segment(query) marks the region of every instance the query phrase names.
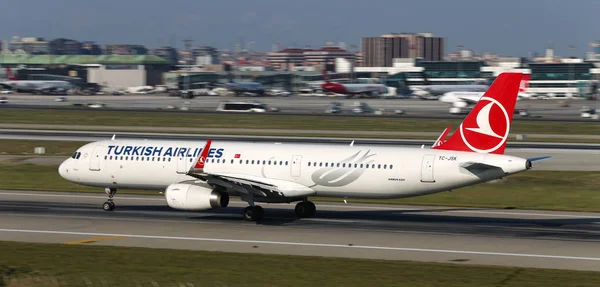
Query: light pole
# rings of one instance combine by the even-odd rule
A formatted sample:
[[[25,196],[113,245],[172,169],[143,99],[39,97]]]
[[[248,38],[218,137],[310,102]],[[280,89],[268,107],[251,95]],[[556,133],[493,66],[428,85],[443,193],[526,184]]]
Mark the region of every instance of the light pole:
[[[457,46],[458,52],[458,67],[457,78],[461,78],[461,67],[462,55],[462,51],[464,47],[463,45],[459,45]]]
[[[574,80],[573,63],[575,56],[574,58],[572,50],[577,48],[573,45],[569,45],[569,56],[571,61],[569,63],[569,86],[571,87],[575,87],[574,92],[574,93],[577,92],[577,85],[573,82]]]

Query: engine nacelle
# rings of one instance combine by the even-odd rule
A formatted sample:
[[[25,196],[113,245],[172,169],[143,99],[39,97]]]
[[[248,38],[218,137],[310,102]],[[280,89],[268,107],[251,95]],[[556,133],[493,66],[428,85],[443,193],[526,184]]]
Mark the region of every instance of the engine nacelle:
[[[192,210],[196,211],[213,209],[227,206],[229,202],[229,194],[215,191],[209,186],[200,186],[200,185],[177,183],[179,184],[172,184],[168,186],[165,192],[165,196],[168,206],[175,209],[184,210]]]
[[[469,105],[466,102],[462,101],[458,101],[453,103],[453,107],[460,108],[465,108]]]

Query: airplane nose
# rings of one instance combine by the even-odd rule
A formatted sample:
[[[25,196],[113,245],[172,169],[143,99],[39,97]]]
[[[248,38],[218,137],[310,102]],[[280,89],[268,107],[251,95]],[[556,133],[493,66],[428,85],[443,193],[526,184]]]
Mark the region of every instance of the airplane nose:
[[[63,179],[68,179],[67,176],[69,171],[67,165],[67,161],[65,161],[59,166],[58,171],[61,177],[65,178]]]

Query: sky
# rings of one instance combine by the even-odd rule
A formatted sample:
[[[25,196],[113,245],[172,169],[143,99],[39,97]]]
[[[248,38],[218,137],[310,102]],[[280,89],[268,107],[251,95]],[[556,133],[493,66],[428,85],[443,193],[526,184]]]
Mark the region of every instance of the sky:
[[[255,51],[270,51],[274,43],[285,47],[318,47],[328,42],[345,42],[348,46],[360,44],[360,38],[378,36],[384,33],[410,33],[429,32],[446,39],[446,53],[456,51],[460,45],[477,53],[490,52],[506,56],[528,56],[534,52],[543,54],[550,40],[558,56],[584,56],[590,41],[600,40],[600,0],[436,0],[372,0],[368,1],[322,0],[283,1],[277,0],[232,1],[184,0],[99,0],[93,1],[69,0],[21,0],[3,2],[0,20],[0,39],[9,40],[12,36],[54,38],[68,38],[80,41],[95,41],[101,44],[142,44],[148,47],[171,46],[183,48],[183,39],[192,39],[194,46],[206,45],[232,50],[236,43],[243,43],[246,48]]]

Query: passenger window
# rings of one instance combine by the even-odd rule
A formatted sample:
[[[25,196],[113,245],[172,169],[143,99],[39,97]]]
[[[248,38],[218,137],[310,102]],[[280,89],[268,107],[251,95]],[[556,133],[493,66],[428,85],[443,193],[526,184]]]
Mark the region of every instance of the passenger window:
[[[323,167],[321,166],[323,165],[321,161],[319,164],[319,167]]]
[[[360,168],[363,168],[363,164],[360,164]]]
[[[387,165],[384,165],[384,169],[387,169]]]
[[[283,165],[283,161],[281,161],[280,160],[279,165]]]
[[[337,163],[336,167],[340,167],[340,163]]]
[[[357,168],[358,166],[359,165],[355,163],[354,166],[354,168]]]
[[[128,160],[130,158],[127,156],[126,155],[125,160]]]
[[[249,160],[246,160],[246,164],[249,164]]]
[[[106,160],[108,156],[105,155],[104,159]]]
[[[141,157],[141,161],[144,161],[144,157]]]
[[[381,164],[378,164],[378,169],[381,169]]]
[[[394,168],[393,167],[393,165],[390,165],[390,169]]]
[[[266,163],[265,159],[264,161],[263,159],[262,164],[265,165]]]
[[[311,162],[308,162],[308,166],[310,167],[311,166]]]
[[[269,159],[268,164],[269,165],[271,165],[271,161]]]
[[[288,161],[285,162],[286,166],[288,165]]]
[[[231,161],[231,164],[235,163],[234,162],[233,158]]]
[[[168,158],[168,161],[171,162],[171,158]]]
[[[328,163],[325,163],[325,167],[328,167]]]
[[[345,169],[346,165],[345,162],[344,164],[343,162],[342,167],[344,167]]]

